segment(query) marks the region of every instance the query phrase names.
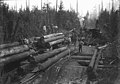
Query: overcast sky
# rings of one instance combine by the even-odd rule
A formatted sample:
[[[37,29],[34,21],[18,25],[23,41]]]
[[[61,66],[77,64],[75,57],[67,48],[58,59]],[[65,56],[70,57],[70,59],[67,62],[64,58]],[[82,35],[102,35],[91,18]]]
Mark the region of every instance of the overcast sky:
[[[79,14],[84,16],[86,13],[88,11],[92,13],[96,11],[97,12],[99,12],[99,8],[101,5],[102,1],[103,1],[103,4],[104,8],[110,9],[108,8],[111,7],[112,3],[112,0],[83,0],[78,0],[78,10]],[[34,8],[32,7],[34,6],[38,6],[39,9],[41,9],[41,0],[7,0],[5,2],[9,4],[10,8],[12,8],[16,7],[17,4],[17,10],[20,10],[18,9],[22,7],[23,8],[27,7],[26,6],[26,1],[28,2],[29,1],[30,3],[30,9]],[[63,1],[64,9],[66,10],[70,10],[70,8],[73,8],[76,12],[76,4],[77,0],[62,0]],[[42,4],[49,2],[50,2],[50,6],[55,7],[56,3],[56,0],[42,0]],[[113,0],[115,3],[115,7],[118,8],[119,0]],[[59,0],[58,1],[58,5],[59,5],[61,0]]]

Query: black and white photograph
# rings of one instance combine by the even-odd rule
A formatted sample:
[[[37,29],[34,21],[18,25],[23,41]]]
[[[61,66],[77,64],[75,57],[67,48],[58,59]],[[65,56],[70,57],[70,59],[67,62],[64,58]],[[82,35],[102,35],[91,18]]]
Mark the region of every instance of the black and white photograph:
[[[0,0],[0,84],[120,84],[120,0]]]

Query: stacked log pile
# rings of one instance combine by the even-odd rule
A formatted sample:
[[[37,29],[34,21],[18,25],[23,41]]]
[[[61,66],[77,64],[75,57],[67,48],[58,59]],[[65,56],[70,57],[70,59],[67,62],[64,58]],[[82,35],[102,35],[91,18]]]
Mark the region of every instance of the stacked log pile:
[[[25,76],[26,78],[27,74],[28,74],[32,72],[37,72],[45,70],[49,67],[55,63],[60,59],[64,57],[74,50],[74,48],[72,48],[68,49],[64,44],[64,47],[57,47],[57,49],[47,51],[47,48],[45,48],[45,52],[41,54],[38,53],[38,50],[36,50],[32,47],[30,46],[34,46],[33,45],[35,41],[36,42],[36,44],[41,37],[36,37],[34,38],[38,40],[30,40],[28,40],[33,42],[28,42],[28,43],[24,42],[21,44],[20,42],[16,42],[7,44],[0,45],[0,84],[13,84],[13,82],[20,81],[20,79],[23,83],[25,81],[21,80],[21,77]],[[64,42],[64,35],[61,33],[55,33],[57,34],[52,34],[44,36],[44,42],[50,44],[50,46],[58,45]],[[31,43],[33,43],[33,44],[28,44]],[[37,67],[37,71],[36,69]]]

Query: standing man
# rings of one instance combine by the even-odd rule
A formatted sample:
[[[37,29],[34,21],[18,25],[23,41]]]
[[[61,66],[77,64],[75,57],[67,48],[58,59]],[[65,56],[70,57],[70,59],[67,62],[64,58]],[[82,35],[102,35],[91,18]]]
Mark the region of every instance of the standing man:
[[[79,51],[81,54],[82,50],[82,46],[83,42],[81,41],[79,41]]]
[[[58,26],[54,26],[55,32],[56,34],[58,31]]]
[[[47,34],[47,29],[45,25],[43,26],[44,34]]]

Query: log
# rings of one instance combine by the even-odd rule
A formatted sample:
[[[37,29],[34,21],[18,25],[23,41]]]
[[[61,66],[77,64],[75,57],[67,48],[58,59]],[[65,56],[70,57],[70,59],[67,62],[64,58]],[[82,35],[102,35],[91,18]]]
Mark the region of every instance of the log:
[[[51,46],[62,42],[65,40],[63,39],[58,39],[58,40],[50,42],[50,44]]]
[[[56,49],[52,51],[42,54],[38,55],[39,56],[34,56],[35,61],[38,62],[42,61],[48,58],[53,56],[54,55],[59,53],[67,49],[67,47],[61,47],[63,48]]]
[[[91,56],[92,58],[93,54],[85,54],[81,53],[80,56]]]
[[[76,59],[87,60],[85,59],[89,60],[93,57],[89,56],[71,56],[72,59]]]
[[[45,38],[45,42],[50,42],[56,40],[63,38],[64,38],[64,35],[59,36],[54,37],[46,39]]]
[[[68,49],[61,53],[52,58],[51,58],[43,63],[41,64],[39,64],[39,68],[37,67],[32,71],[33,73],[30,73],[25,76],[20,82],[22,83],[20,84],[25,84],[23,83],[27,82],[32,79],[38,74],[39,76],[40,72],[41,71],[42,71],[46,69],[52,65],[59,60],[64,57],[68,54],[70,54],[68,53],[74,51],[74,48],[69,48],[71,49]],[[37,73],[34,73],[35,71]],[[26,81],[26,79],[27,79],[27,80]]]
[[[39,70],[45,70],[46,69],[56,62],[70,53],[74,51],[74,48],[69,48],[71,49],[68,49],[61,53],[52,58],[51,58],[43,63],[41,64],[40,65]]]
[[[82,63],[84,63],[88,65],[90,64],[90,60],[77,60],[77,62]],[[101,64],[99,65],[103,64],[100,60],[98,64]]]
[[[47,39],[49,38],[59,36],[64,34],[62,33],[52,33],[54,34],[45,35],[44,38]],[[36,39],[40,39],[42,37],[35,37]]]
[[[13,47],[6,49],[0,50],[0,58],[2,57],[6,57],[5,56],[14,54],[21,53],[21,52],[29,50],[29,47],[26,45],[22,45],[14,47]]]
[[[69,48],[71,49],[68,49],[57,55],[56,56],[49,59],[43,63],[41,65],[39,62],[38,66],[39,64],[39,67],[37,67],[31,72],[35,72],[47,69],[49,67],[62,58],[65,58],[63,57],[68,56],[68,54],[74,51],[74,48]]]
[[[44,36],[45,40],[47,38],[55,37],[56,36],[63,35],[63,33],[55,33],[53,34],[46,35]]]
[[[0,59],[0,64],[8,64],[8,63],[16,61],[27,57],[32,54],[37,53],[33,50],[29,50],[31,51],[28,51],[18,54],[13,55],[9,57],[3,58]]]
[[[81,62],[89,64],[90,62],[90,60],[77,60],[77,62]]]
[[[93,68],[94,66],[95,61],[97,54],[98,50],[96,48],[95,50],[90,63],[89,66]]]
[[[34,71],[34,69],[37,65],[35,64],[37,63],[38,63],[44,60],[50,58],[48,57],[53,57],[54,55],[66,50],[67,48],[68,47],[64,47],[62,48],[56,49],[52,51],[46,53],[36,56],[34,56],[35,62],[37,62],[34,64],[32,63],[27,63],[21,66],[21,68],[23,68],[25,70],[26,74],[31,72],[33,69]]]
[[[112,65],[105,65],[102,64],[97,66],[99,68],[116,68],[118,66]]]
[[[0,50],[6,48],[10,47],[17,46],[21,43],[18,42],[16,42],[12,43],[4,44],[0,45]]]
[[[94,71],[96,71],[97,67],[99,64],[99,63],[101,56],[102,50],[100,50],[97,57],[94,67]]]
[[[107,47],[108,45],[109,44],[104,44],[106,45],[100,46],[99,45],[98,49],[103,49]]]

